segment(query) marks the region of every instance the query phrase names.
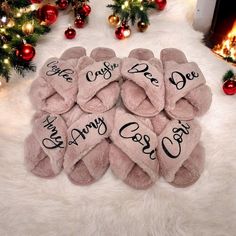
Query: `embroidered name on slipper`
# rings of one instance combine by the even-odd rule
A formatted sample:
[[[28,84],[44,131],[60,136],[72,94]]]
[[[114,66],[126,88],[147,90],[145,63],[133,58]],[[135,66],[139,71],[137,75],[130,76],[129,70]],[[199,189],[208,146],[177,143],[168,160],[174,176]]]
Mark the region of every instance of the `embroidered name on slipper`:
[[[205,83],[205,79],[202,73],[196,63],[192,62],[191,63],[181,64],[176,65],[172,67],[171,68],[171,69],[166,71],[165,76],[166,80],[170,83],[166,83],[169,88],[174,91],[184,91],[184,94],[194,88],[200,85]],[[168,90],[167,93],[168,95]]]
[[[199,78],[197,77],[199,77],[199,73],[195,72],[196,71],[191,71],[191,72],[186,74],[182,74],[182,73],[178,71],[175,71],[171,73],[171,78],[170,76],[169,80],[172,84],[176,86],[177,90],[180,90],[184,88],[188,80],[189,81]]]
[[[111,81],[116,80],[119,78],[120,72],[120,59],[118,58],[114,58],[112,59],[104,61],[96,62],[88,66],[80,72],[79,76],[81,84],[82,83],[86,82],[90,84],[92,85],[90,86],[94,86],[94,84],[103,82],[108,83]]]
[[[159,88],[161,85],[162,78],[163,76],[158,70],[155,66],[148,62],[139,61],[139,60],[132,58],[125,58],[124,60],[123,58],[122,68],[122,72],[121,72],[126,78],[134,81],[138,84],[140,83],[144,83],[151,87],[155,88]]]
[[[147,126],[143,122],[139,120],[134,116],[122,110],[118,110],[116,111],[114,128],[111,134],[111,138],[114,144],[116,145],[133,160],[133,161],[152,169],[155,170],[156,166],[157,158],[157,152],[156,148],[158,142],[156,134]],[[151,120],[147,120],[148,122]]]
[[[191,126],[186,122],[182,121],[178,121],[178,123],[172,130],[171,136],[164,136],[161,141],[161,144],[164,151],[167,156],[173,159],[177,158],[181,155],[182,149],[182,144],[185,140],[185,136],[189,135],[191,131]]]
[[[150,136],[146,134],[141,134],[139,131],[140,125],[136,122],[130,122],[124,125],[119,129],[119,136],[125,139],[129,139],[138,144],[140,146],[137,148],[141,148],[143,154],[147,155],[151,160],[155,160],[156,158],[156,149],[152,148],[150,142]]]
[[[82,139],[82,140],[86,140],[89,135],[89,132],[90,134],[92,130],[96,130],[98,135],[103,136],[107,131],[107,125],[105,122],[105,121],[104,117],[99,117],[89,122],[84,126],[81,127],[81,126],[74,128],[70,131],[70,135],[72,140],[69,140],[68,144],[71,145],[73,144],[77,146],[79,145],[77,140]],[[78,125],[80,124],[79,122]]]
[[[50,149],[60,148],[64,148],[64,143],[62,139],[62,137],[59,133],[59,131],[55,124],[54,124],[57,119],[57,117],[56,116],[52,116],[48,115],[42,123],[43,124],[43,128],[47,133],[47,137],[43,138],[42,140],[42,144],[45,148]]]
[[[71,75],[73,75],[75,73],[72,69],[68,68],[65,68],[61,65],[60,65],[58,60],[54,60],[50,62],[47,65],[48,70],[46,71],[46,75],[49,76],[53,76],[55,75],[64,79],[66,82],[71,83],[72,83],[73,79]]]
[[[128,73],[133,74],[141,73],[141,74],[151,82],[151,84],[157,87],[159,87],[159,81],[155,78],[153,77],[152,73],[149,72],[149,65],[146,63],[138,63],[136,64],[129,69],[128,68]]]
[[[103,67],[96,71],[93,71],[91,70],[86,73],[86,77],[87,81],[91,82],[95,81],[98,77],[105,79],[105,80],[109,80],[112,76],[113,71],[120,66],[119,65],[118,63],[112,63],[112,65],[109,61],[105,61],[104,63],[103,61]]]

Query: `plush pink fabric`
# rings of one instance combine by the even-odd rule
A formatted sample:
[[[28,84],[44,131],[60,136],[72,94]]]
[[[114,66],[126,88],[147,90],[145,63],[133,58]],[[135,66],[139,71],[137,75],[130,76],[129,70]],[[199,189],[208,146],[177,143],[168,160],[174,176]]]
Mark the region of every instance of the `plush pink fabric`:
[[[115,113],[114,129],[112,130],[111,137],[112,142],[109,154],[110,164],[111,168],[113,172],[117,177],[121,179],[127,184],[137,189],[145,189],[149,187],[154,183],[155,183],[158,177],[159,167],[156,151],[157,143],[157,137],[153,130],[151,122],[148,118],[140,118],[130,114],[126,112],[121,108],[117,108],[116,115]]]
[[[79,89],[77,98],[77,102],[80,106],[85,112],[94,113],[99,113],[104,112],[112,108],[116,103],[118,99],[120,92],[119,82],[121,78],[120,71],[120,64],[121,60],[116,57],[115,53],[112,49],[106,48],[95,48],[91,53],[90,57],[82,57],[79,62],[81,71],[78,76],[79,78]]]
[[[40,177],[49,178],[59,174],[62,168],[64,156],[67,145],[67,137],[66,133],[67,129],[66,125],[63,119],[58,115],[51,114],[43,112],[37,112],[32,121],[33,125],[33,130],[31,134],[27,138],[25,141],[25,162],[28,170],[34,174]]]
[[[182,51],[172,48],[168,48],[161,51],[161,58],[164,68],[164,78],[166,91],[165,94],[166,97],[165,102],[165,109],[169,116],[175,119],[190,120],[196,116],[200,116],[207,112],[211,104],[212,100],[212,96],[210,88],[206,84],[204,76],[199,68],[196,63],[189,62]]]
[[[64,167],[65,171],[70,179],[74,184],[81,185],[85,185],[90,184],[96,181],[102,177],[106,171],[109,166],[109,153],[110,145],[108,141],[108,138],[113,128],[114,118],[114,114],[115,110],[112,109],[104,113],[96,114],[80,113],[77,108],[71,113],[74,117],[78,116],[75,121],[69,128],[67,133],[68,139],[68,145],[65,156]]]
[[[193,120],[189,121],[172,120],[168,122],[162,117],[158,120],[161,121],[163,129],[164,128],[158,137],[159,141],[157,151],[158,149],[158,155],[160,166],[161,174],[168,182],[177,187],[186,187],[196,182],[199,178],[203,170],[205,157],[204,151],[203,147],[199,144],[201,133],[201,129],[199,123]]]
[[[71,109],[74,105],[76,101],[76,97],[78,92],[78,62],[79,58],[86,55],[85,49],[81,47],[75,47],[67,50],[62,54],[61,58],[51,58],[47,60],[47,61],[41,69],[38,77],[32,84],[30,92],[30,97],[32,102],[36,109],[56,114],[61,114],[66,112]]]
[[[129,57],[122,60],[122,66],[121,73],[125,81],[122,85],[121,96],[125,107],[133,113],[140,116],[149,117],[156,115],[163,110],[164,106],[164,96],[165,91],[163,77],[162,66],[160,61],[156,59],[151,51],[147,49],[135,49],[130,52]]]

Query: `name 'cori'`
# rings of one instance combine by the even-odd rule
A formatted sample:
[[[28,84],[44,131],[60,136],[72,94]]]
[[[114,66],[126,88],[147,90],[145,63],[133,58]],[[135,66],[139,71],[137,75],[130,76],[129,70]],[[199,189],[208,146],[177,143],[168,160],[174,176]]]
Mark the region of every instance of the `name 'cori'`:
[[[148,135],[144,134],[140,134],[138,131],[139,127],[140,127],[138,123],[136,122],[129,122],[121,127],[119,130],[119,134],[122,138],[127,139],[131,139],[132,141],[141,145],[142,151],[145,155],[148,155],[151,160],[155,160],[156,158],[156,150],[151,148],[150,142],[150,138]]]
[[[187,123],[183,124],[182,121],[178,121],[179,126],[172,129],[172,137],[163,137],[161,143],[163,151],[167,154],[166,155],[173,159],[178,158],[182,151],[182,147],[181,144],[183,143],[184,139],[184,135],[189,135],[190,128],[191,128],[189,124]],[[172,151],[175,150],[175,152]]]

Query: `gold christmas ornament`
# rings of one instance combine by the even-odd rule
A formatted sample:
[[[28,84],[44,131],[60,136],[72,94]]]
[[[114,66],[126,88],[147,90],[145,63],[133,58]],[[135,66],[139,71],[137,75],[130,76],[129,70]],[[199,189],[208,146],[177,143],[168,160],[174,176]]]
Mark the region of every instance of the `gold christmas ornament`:
[[[110,25],[115,26],[117,26],[119,24],[120,20],[119,16],[114,15],[110,15],[108,18],[108,20],[110,24]]]
[[[33,33],[34,31],[34,27],[33,23],[29,22],[27,22],[23,24],[22,27],[22,31],[25,35],[29,35]]]
[[[8,23],[7,26],[9,28],[11,28],[15,26],[15,22],[14,19],[11,18]]]
[[[141,32],[145,32],[147,30],[148,26],[149,25],[144,22],[140,21],[137,23],[138,30]]]

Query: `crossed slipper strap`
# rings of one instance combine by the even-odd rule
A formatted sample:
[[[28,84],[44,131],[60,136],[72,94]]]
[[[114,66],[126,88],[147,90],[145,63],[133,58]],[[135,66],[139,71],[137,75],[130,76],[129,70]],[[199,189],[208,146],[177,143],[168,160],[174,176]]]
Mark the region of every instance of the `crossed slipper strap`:
[[[70,93],[71,94],[75,94],[77,89],[76,90],[77,80],[77,73],[73,67],[72,65],[65,61],[57,58],[50,58],[45,64],[42,68],[40,74],[43,78],[48,83],[56,90],[56,92],[66,99],[67,99],[66,94],[67,96],[69,91]]]
[[[149,175],[153,182],[157,181],[158,175],[158,171],[159,165],[158,163],[156,150],[157,144],[157,137],[153,131],[148,128],[145,124],[134,116],[128,113],[123,110],[118,108],[116,112],[114,124],[114,128],[111,134],[111,138],[114,144],[122,150],[133,162],[137,164]],[[123,176],[124,178],[127,176]]]
[[[62,54],[61,58],[49,58],[41,69],[38,77],[32,84],[30,92],[30,95],[32,102],[36,107],[38,109],[51,113],[61,114],[68,111],[75,103],[78,90],[77,82],[78,59],[86,54],[85,49],[81,47],[75,47],[67,50]]]
[[[123,59],[121,72],[122,76],[125,80],[121,87],[121,94],[122,100],[126,108],[133,113],[139,116],[147,117],[151,117],[157,115],[164,107],[165,90],[164,86],[163,71],[161,61],[154,57],[154,53],[150,50],[142,48],[138,48],[131,51],[128,57]]]
[[[160,135],[159,134],[158,154],[161,170],[163,176],[168,182],[172,182],[174,180],[176,172],[177,172],[184,162],[184,161],[188,159],[190,155],[199,142],[201,134],[201,129],[199,124],[193,120],[189,121],[171,120],[167,125]]]
[[[87,66],[83,69],[81,71],[78,76],[79,78],[79,90],[77,98],[77,102],[82,106],[92,99],[101,89],[105,87],[109,84],[116,81],[119,81],[120,77],[120,65],[121,61],[120,59],[116,57],[101,61],[96,62],[92,58],[88,57],[81,58],[81,63],[83,63],[83,61],[87,60]],[[108,96],[112,96],[112,94],[108,94]]]
[[[195,88],[196,88],[206,83],[204,76],[196,63],[192,62],[182,64],[178,64],[172,61],[165,63],[165,72],[164,74],[166,90],[166,108],[169,109],[173,109],[175,105],[175,104],[179,99],[184,97],[191,91]]]
[[[70,173],[73,169],[74,165],[80,160],[92,149],[98,144],[102,142],[104,139],[108,138],[110,134],[113,127],[114,111],[116,110],[112,109],[104,113],[96,114],[84,114],[74,123],[70,127],[67,132],[68,138],[68,145],[65,156],[64,164],[65,172]]]
[[[66,125],[63,119],[58,115],[49,114],[45,114],[35,119],[33,126],[33,134],[36,139],[43,150],[48,156],[50,158],[50,162],[52,167],[52,169],[55,173],[59,173],[62,167],[63,160],[66,148],[67,142]]]

